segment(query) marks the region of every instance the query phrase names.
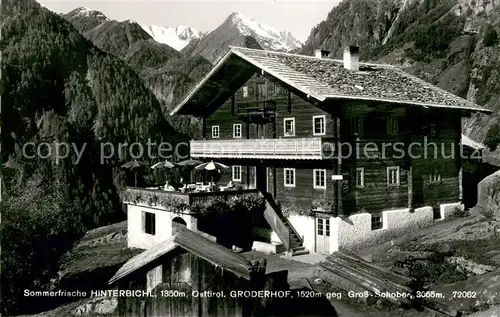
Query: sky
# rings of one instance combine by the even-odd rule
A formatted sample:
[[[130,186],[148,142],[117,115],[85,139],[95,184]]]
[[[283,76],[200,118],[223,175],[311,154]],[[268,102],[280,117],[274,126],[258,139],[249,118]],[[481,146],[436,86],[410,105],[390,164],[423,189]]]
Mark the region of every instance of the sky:
[[[324,19],[334,6],[338,4],[339,0],[304,0],[300,1],[264,0],[245,1],[241,0],[221,0],[217,1],[201,0],[196,1],[154,0],[130,0],[126,1],[120,0],[38,0],[38,2],[49,9],[58,13],[66,13],[78,7],[87,7],[91,9],[100,11],[105,14],[108,18],[120,21],[132,20],[140,24],[166,26],[188,25],[202,32],[211,31],[217,27],[233,12],[240,12],[244,15],[257,21],[268,25],[280,31],[289,31],[300,40],[305,41],[309,35],[311,29]]]

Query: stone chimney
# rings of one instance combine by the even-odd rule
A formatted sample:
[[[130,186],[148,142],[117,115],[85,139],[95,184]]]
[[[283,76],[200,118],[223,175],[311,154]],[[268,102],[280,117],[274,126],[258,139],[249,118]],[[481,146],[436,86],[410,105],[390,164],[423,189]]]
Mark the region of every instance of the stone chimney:
[[[344,53],[343,58],[344,68],[354,71],[359,71],[359,47],[355,46],[349,46],[344,49]]]
[[[320,58],[327,58],[329,56],[330,52],[330,51],[322,49],[316,49],[314,53],[315,53],[315,57]]]

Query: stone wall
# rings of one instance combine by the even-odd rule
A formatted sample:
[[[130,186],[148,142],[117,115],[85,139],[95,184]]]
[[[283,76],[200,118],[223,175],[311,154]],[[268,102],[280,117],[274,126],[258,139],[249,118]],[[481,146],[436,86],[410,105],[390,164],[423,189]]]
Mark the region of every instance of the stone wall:
[[[478,185],[478,201],[477,206],[488,212],[492,212],[494,217],[497,219],[500,219],[500,171],[498,171],[483,179]]]
[[[433,208],[429,206],[425,206],[411,211],[407,208],[386,210],[382,212],[383,228],[375,230],[371,230],[371,223],[372,215],[369,213],[362,213],[353,215],[345,218],[335,217],[330,218],[330,252],[334,252],[340,249],[349,250],[353,250],[367,247],[379,244],[402,235],[416,231],[422,228],[435,224]],[[305,247],[313,254],[316,250],[316,237],[315,218],[303,216],[293,215],[288,218],[298,233],[303,239]],[[457,210],[463,210],[463,204],[459,203],[443,204],[439,206],[442,220],[452,217]]]

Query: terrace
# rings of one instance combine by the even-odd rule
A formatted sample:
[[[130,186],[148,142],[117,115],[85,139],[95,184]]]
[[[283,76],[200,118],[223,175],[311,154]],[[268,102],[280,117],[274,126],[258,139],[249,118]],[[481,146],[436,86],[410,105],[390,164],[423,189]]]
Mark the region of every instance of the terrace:
[[[257,189],[231,188],[221,188],[213,185],[209,188],[203,187],[198,187],[193,190],[188,192],[184,192],[172,190],[166,190],[159,188],[145,188],[127,187],[122,196],[122,202],[129,204],[144,205],[160,207],[172,211],[187,213],[199,213],[205,212],[207,208],[215,203],[225,203],[230,207],[236,204],[258,204],[262,203],[262,198]]]

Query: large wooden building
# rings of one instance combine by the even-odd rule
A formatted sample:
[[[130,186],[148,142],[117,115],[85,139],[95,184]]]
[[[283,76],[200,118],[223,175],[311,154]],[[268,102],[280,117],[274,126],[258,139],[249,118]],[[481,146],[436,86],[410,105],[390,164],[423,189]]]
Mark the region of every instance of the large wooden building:
[[[203,121],[203,138],[190,143],[190,157],[206,160],[215,160],[231,166],[231,172],[223,174],[221,184],[231,180],[246,188],[255,188],[266,196],[265,217],[275,236],[290,250],[305,248],[311,252],[328,253],[344,248],[355,248],[376,243],[393,236],[431,224],[461,208],[459,178],[462,161],[460,155],[461,119],[475,112],[491,112],[392,66],[359,62],[359,48],[351,46],[345,49],[343,60],[330,59],[326,50],[316,50],[315,57],[235,47],[228,52],[170,114],[194,115]]]

